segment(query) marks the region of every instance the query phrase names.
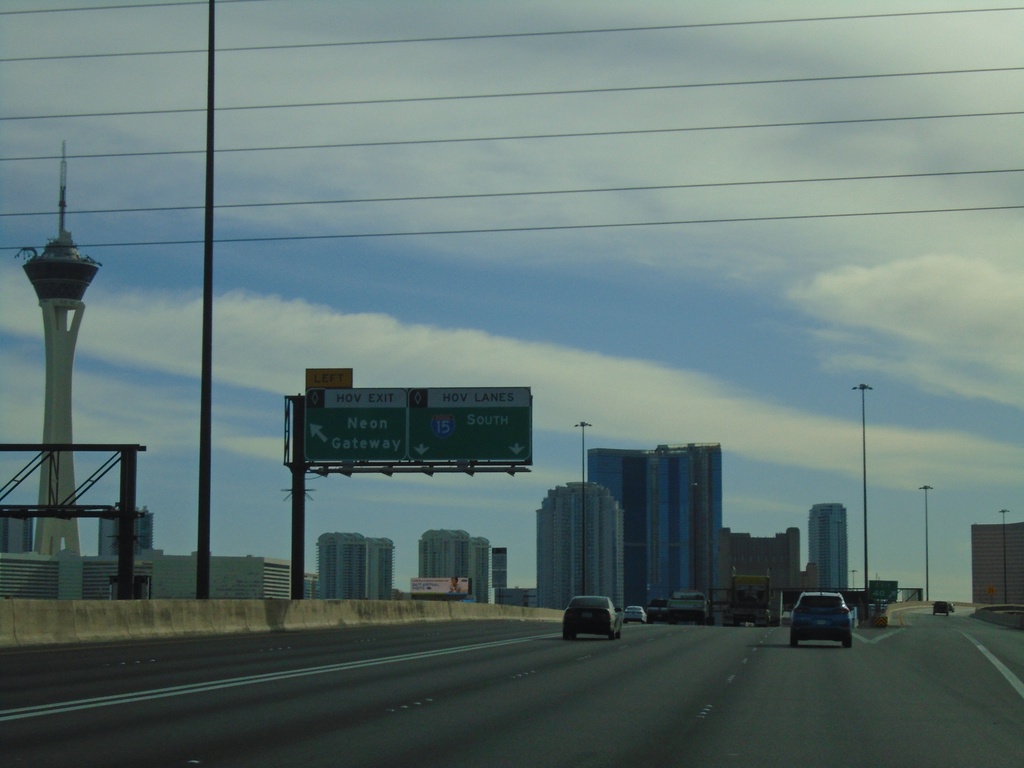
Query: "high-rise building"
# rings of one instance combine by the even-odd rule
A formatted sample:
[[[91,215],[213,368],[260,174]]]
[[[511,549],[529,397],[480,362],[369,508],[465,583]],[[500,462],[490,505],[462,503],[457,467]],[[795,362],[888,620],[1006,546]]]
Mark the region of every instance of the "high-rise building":
[[[1024,522],[1003,524],[975,524],[971,526],[972,584],[972,601],[976,603],[1024,605]]]
[[[833,502],[814,504],[809,512],[808,525],[808,562],[816,564],[818,577],[818,588],[823,589],[847,589],[848,582],[847,512],[843,504]]]
[[[144,506],[138,511],[142,513],[142,517],[137,517],[134,522],[134,553],[137,557],[145,550],[154,550],[153,526],[154,522],[154,515]],[[119,521],[100,518],[99,522],[98,551],[99,556],[118,557],[118,537]]]
[[[319,596],[324,599],[390,599],[393,586],[393,565],[394,545],[391,539],[366,537],[358,533],[339,533],[322,533],[317,542],[318,582]]]
[[[550,490],[537,511],[537,604],[541,607],[564,609],[573,596],[581,594],[607,595],[619,606],[624,606],[623,564],[623,510],[607,488],[593,483],[574,482]],[[583,518],[584,505],[582,488],[586,495],[586,522]]]
[[[366,594],[367,599],[376,600],[392,599],[394,586],[394,543],[392,539],[381,537],[366,537],[367,570]]]
[[[365,537],[357,533],[338,533],[323,533],[317,540],[317,565],[319,596],[324,599],[365,599],[366,557]]]
[[[31,521],[5,517],[0,519],[0,553],[23,553],[33,551]]]
[[[695,589],[709,592],[716,587],[718,568],[718,542],[722,521],[722,461],[720,444],[691,444],[684,445],[662,445],[653,450],[630,450],[597,448],[588,450],[589,480],[607,488],[623,508],[623,563],[624,603],[646,605],[653,598],[664,598],[676,589]]]
[[[802,588],[800,548],[800,530],[792,526],[783,533],[779,533],[772,537],[754,537],[747,533],[736,533],[727,528],[722,528],[719,544],[719,584],[728,584],[733,573],[748,575],[771,575],[772,588]]]
[[[472,537],[464,530],[433,529],[424,532],[419,541],[419,557],[418,576],[423,578],[458,577],[470,577],[471,597],[477,602],[490,603],[490,541],[484,538]]]
[[[470,537],[470,567],[471,593],[476,601],[482,603],[491,603],[491,546],[488,539],[481,537]]]
[[[45,386],[43,443],[72,444],[72,370],[76,342],[85,306],[82,298],[100,265],[92,259],[79,253],[64,225],[66,204],[66,161],[61,159],[58,236],[47,244],[42,254],[37,254],[35,249],[25,249],[31,254],[23,267],[36,292],[43,315],[45,354]],[[38,503],[42,506],[68,505],[76,502],[73,452],[61,452],[40,467],[40,486]],[[63,549],[80,554],[80,544],[77,520],[48,517],[37,519],[34,543],[36,553],[55,554]]]

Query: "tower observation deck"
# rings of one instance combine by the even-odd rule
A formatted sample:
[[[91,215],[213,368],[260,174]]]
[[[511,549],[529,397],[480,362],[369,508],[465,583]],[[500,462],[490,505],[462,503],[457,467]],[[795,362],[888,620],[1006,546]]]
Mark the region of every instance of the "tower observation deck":
[[[85,307],[82,298],[101,264],[88,257],[80,254],[64,224],[66,201],[66,162],[62,149],[59,223],[58,236],[49,242],[40,255],[32,247],[22,251],[27,257],[24,269],[36,292],[43,315],[45,352],[45,389],[43,443],[72,444],[72,368],[77,337]],[[54,462],[48,462],[41,468],[39,505],[58,505],[75,503],[74,454],[64,453]],[[36,523],[34,551],[41,554],[56,554],[63,548],[81,554],[77,519],[39,518]]]

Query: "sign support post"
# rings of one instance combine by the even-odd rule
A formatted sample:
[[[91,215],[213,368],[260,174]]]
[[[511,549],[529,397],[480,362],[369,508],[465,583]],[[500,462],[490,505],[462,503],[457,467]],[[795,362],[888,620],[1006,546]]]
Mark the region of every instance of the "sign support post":
[[[291,495],[292,508],[290,592],[292,600],[300,600],[304,598],[305,573],[304,567],[305,517],[305,474],[308,466],[305,461],[305,418],[304,395],[288,396],[292,418],[292,447],[290,467],[292,476]]]

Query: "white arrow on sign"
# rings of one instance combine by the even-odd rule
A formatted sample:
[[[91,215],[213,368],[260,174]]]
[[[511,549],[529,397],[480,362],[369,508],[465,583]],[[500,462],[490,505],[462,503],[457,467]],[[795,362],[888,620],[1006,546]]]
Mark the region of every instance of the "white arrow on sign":
[[[521,445],[517,443],[515,445],[509,446],[510,450],[516,455],[520,454],[526,447]]]
[[[421,455],[422,455],[429,450],[429,446],[421,444],[413,447],[413,451],[414,450]]]
[[[327,436],[322,432],[322,425],[310,424],[310,431],[312,435],[320,438],[325,444],[328,440]]]

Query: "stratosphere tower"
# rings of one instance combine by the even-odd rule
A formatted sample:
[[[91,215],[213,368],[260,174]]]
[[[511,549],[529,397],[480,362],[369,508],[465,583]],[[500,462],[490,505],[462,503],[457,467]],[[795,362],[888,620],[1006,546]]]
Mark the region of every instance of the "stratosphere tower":
[[[72,373],[75,348],[85,306],[82,298],[101,264],[80,254],[65,226],[67,163],[63,145],[60,172],[59,220],[58,237],[50,240],[41,255],[31,248],[24,250],[28,256],[24,269],[36,292],[43,315],[45,350],[45,389],[43,443],[72,444]],[[74,504],[76,490],[73,452],[59,452],[55,461],[44,462],[40,468],[39,505],[44,506]],[[81,555],[77,519],[47,518],[37,518],[34,540],[34,552],[53,556],[63,549]]]

